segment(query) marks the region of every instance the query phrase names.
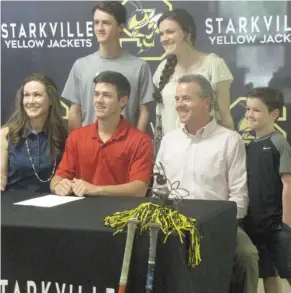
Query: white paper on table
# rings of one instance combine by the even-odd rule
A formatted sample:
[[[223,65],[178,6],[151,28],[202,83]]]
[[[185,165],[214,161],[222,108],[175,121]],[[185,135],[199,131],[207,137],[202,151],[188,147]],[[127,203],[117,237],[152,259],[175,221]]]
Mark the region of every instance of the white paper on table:
[[[47,195],[31,199],[15,203],[13,204],[18,205],[34,206],[43,207],[52,207],[60,205],[74,201],[80,200],[86,198],[84,197],[65,196],[61,196],[49,194],[50,195]]]

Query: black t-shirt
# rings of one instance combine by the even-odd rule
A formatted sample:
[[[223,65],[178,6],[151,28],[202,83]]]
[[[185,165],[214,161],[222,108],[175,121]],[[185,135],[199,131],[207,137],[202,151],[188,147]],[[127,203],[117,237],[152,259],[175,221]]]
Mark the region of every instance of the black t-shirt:
[[[247,219],[251,221],[256,228],[256,230],[264,230],[276,224],[282,223],[282,193],[283,185],[280,177],[285,173],[291,172],[291,148],[284,136],[278,132],[274,132],[262,138],[253,140],[247,147],[247,159],[248,185],[250,204]]]

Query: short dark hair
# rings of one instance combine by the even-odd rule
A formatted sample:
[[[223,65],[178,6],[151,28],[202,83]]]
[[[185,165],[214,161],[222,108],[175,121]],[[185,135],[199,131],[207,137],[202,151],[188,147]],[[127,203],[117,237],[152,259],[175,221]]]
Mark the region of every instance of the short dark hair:
[[[98,83],[107,83],[111,84],[115,86],[117,90],[117,94],[119,99],[124,96],[126,96],[129,98],[131,90],[131,88],[130,84],[128,80],[125,76],[120,73],[113,71],[104,71],[95,77],[93,81],[95,85]]]
[[[284,101],[284,97],[283,93],[279,90],[269,87],[258,87],[253,89],[247,94],[247,98],[257,98],[261,100],[267,107],[269,112],[278,109],[281,115],[283,111]]]
[[[101,2],[94,6],[94,7],[92,10],[92,15],[94,16],[96,10],[99,10],[109,14],[114,17],[116,21],[119,25],[124,24],[126,24],[126,8],[118,1],[101,1]]]

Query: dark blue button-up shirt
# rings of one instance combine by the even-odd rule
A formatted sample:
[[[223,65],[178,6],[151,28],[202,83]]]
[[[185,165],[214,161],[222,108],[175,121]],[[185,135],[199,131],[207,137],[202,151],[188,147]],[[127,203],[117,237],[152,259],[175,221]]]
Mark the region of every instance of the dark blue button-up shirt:
[[[12,190],[27,189],[38,192],[50,192],[49,186],[50,182],[43,183],[36,177],[30,160],[25,141],[26,138],[23,136],[16,147],[13,146],[10,141],[8,146],[9,162],[8,181],[6,190]],[[50,158],[48,150],[48,135],[44,130],[37,134],[36,134],[30,130],[28,132],[27,139],[30,152],[34,166],[39,177],[43,180],[47,180],[52,174],[55,161]],[[61,154],[57,158],[57,166],[61,159]]]

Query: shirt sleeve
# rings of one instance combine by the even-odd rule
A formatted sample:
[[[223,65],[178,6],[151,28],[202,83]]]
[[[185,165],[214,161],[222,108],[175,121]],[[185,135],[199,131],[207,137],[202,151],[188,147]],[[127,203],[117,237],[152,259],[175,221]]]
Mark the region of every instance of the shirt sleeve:
[[[232,82],[233,80],[233,76],[228,67],[223,59],[218,56],[215,56],[217,57],[213,60],[212,65],[211,83],[214,84],[215,84],[221,81],[225,81],[227,80]]]
[[[280,155],[279,170],[279,172],[281,176],[285,173],[291,173],[291,148],[289,144],[283,135],[279,134],[277,136],[277,134],[272,137],[272,141],[278,151]]]
[[[139,97],[140,105],[148,103],[152,101],[153,101],[153,97],[154,89],[153,84],[151,71],[149,65],[145,62],[143,62],[139,78]]]
[[[138,145],[134,155],[133,154],[132,162],[130,167],[129,176],[130,182],[138,180],[141,181],[149,183],[152,174],[153,156],[153,144],[150,137],[146,134],[143,140],[142,138],[141,141]]]
[[[279,171],[282,176],[285,173],[291,173],[291,149],[290,145],[286,142],[283,147],[281,151],[280,152],[280,166]]]
[[[74,179],[76,176],[76,160],[75,158],[76,154],[74,150],[74,140],[71,133],[68,138],[66,142],[65,150],[61,161],[57,169],[56,174],[57,175],[70,180]]]
[[[73,65],[65,85],[62,95],[62,97],[70,101],[75,104],[81,104],[81,99],[79,82],[78,71],[78,59]]]
[[[247,181],[246,160],[246,156],[245,147],[243,141],[239,135],[235,131],[228,141],[227,155],[226,153],[227,171],[229,191],[229,200],[236,202],[237,206],[237,218],[244,218],[247,213],[249,198],[248,200]]]

